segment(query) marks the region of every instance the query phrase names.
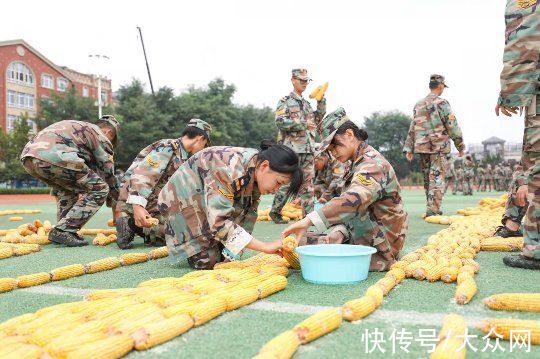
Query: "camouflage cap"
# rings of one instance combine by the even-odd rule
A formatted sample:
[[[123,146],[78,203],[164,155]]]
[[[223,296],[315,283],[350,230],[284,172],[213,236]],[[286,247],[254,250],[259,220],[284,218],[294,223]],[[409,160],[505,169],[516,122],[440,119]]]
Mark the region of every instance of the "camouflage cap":
[[[117,119],[112,115],[103,115],[98,121],[99,124],[99,122],[103,122],[108,124],[114,128],[115,132],[115,136],[112,141],[112,142],[115,148],[117,144],[118,133],[119,129],[119,123]]]
[[[311,80],[308,76],[308,74],[307,69],[293,69],[292,72],[292,77],[300,79],[300,80],[311,81]]]
[[[212,130],[212,126],[210,124],[203,120],[199,119],[191,119],[186,126],[186,128],[190,127],[194,127],[198,129],[203,131],[207,140],[209,146],[211,145],[210,136]]]
[[[340,127],[349,120],[348,116],[346,114],[345,110],[341,107],[340,107],[324,117],[322,123],[320,132],[321,138],[325,138],[317,149],[316,154],[317,155],[326,150],[331,143],[335,134]]]
[[[433,82],[433,83],[442,84],[445,86],[443,87],[448,87],[445,83],[445,77],[441,75],[436,74],[432,74],[430,77],[430,83]]]

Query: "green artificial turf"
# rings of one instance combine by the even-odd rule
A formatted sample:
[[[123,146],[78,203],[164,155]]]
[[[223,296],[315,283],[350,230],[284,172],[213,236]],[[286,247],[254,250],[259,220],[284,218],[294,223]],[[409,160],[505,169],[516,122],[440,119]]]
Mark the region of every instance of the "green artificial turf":
[[[539,272],[509,268],[502,263],[502,258],[508,253],[482,252],[475,257],[482,267],[476,278],[479,289],[476,297],[468,305],[460,306],[452,302],[456,284],[433,283],[405,280],[386,296],[379,313],[355,323],[344,322],[341,328],[314,342],[301,347],[294,357],[301,358],[354,358],[366,355],[366,329],[372,338],[376,330],[382,332],[385,342],[380,345],[384,353],[378,348],[367,355],[377,358],[391,355],[401,358],[427,358],[427,348],[420,345],[420,330],[440,329],[440,317],[453,311],[469,318],[506,317],[540,320],[540,313],[497,312],[484,309],[481,299],[495,293],[510,292],[540,292]],[[255,355],[264,343],[281,332],[290,328],[310,314],[306,313],[285,313],[246,307],[226,314],[169,342],[145,352],[132,352],[129,357],[249,358]],[[90,246],[77,248],[65,248],[52,245],[44,246],[41,252],[20,257],[12,257],[0,261],[0,277],[11,277],[43,271],[74,263],[83,263],[110,256],[118,256],[128,251],[120,251],[114,243],[106,247]],[[294,271],[289,277],[289,287],[265,300],[267,307],[285,302],[310,306],[341,306],[345,301],[361,296],[365,289],[382,277],[382,273],[371,273],[366,281],[355,285],[331,286],[309,284],[302,279],[300,272]],[[186,264],[179,268],[170,266],[167,258],[53,283],[54,287],[65,287],[73,290],[130,287],[148,279],[171,276],[180,276],[190,270]],[[36,293],[29,289],[0,294],[0,321],[51,305],[82,299],[74,295]],[[420,217],[425,210],[425,197],[422,190],[403,192],[405,207],[409,214],[409,229],[403,253],[411,251],[425,244],[430,235],[447,226],[426,224]],[[37,219],[55,221],[56,209],[54,202],[2,205],[0,209],[43,209],[42,213],[35,215],[23,215],[24,222],[8,222],[8,216],[0,216],[0,229],[13,228],[22,223]],[[540,358],[540,347],[532,347],[530,353],[519,351],[509,352],[509,342],[501,342],[506,352],[481,352],[487,341],[481,339],[484,334],[470,327],[471,334],[479,337],[470,341],[478,348],[477,353],[469,349],[467,354],[469,358],[513,357]],[[443,209],[446,214],[454,214],[457,209],[476,205],[481,197],[501,195],[499,193],[483,193],[468,197],[446,195]],[[258,222],[253,235],[262,240],[277,239],[285,226],[266,222]],[[393,355],[391,334],[394,330],[411,332],[414,338],[406,353],[397,341]],[[88,224],[87,228],[103,228],[110,217],[110,210],[103,207]],[[136,238],[136,246],[131,252],[149,251],[140,238]],[[264,197],[260,209],[270,206],[271,197]],[[420,319],[428,321],[436,317],[433,323],[417,324]],[[374,344],[371,338],[367,349]]]

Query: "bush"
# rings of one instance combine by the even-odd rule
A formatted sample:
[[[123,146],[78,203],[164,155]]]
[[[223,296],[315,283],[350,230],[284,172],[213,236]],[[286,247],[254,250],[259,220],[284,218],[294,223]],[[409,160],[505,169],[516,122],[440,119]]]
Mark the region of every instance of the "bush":
[[[5,194],[49,194],[51,190],[51,189],[47,187],[42,187],[44,188],[0,188],[0,195]]]

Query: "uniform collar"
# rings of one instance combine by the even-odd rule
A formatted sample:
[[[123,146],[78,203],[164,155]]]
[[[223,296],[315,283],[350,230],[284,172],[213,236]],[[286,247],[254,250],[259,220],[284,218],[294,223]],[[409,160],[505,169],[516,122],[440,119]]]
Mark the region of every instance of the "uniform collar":
[[[304,99],[304,98],[296,93],[297,92],[292,91],[290,94],[291,97],[297,100],[303,101]]]
[[[190,157],[190,155],[186,150],[183,145],[181,139],[177,139],[172,142],[172,146],[174,150],[178,157],[185,161],[186,160]]]

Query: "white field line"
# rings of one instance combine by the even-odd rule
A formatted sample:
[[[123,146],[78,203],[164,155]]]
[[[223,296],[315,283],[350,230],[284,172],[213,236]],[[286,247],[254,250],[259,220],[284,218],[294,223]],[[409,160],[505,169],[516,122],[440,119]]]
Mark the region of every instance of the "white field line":
[[[435,325],[440,326],[446,313],[427,313],[414,311],[377,309],[372,315],[364,319],[352,323],[359,324],[366,322],[387,322],[392,325],[406,324],[415,325]],[[333,308],[328,306],[309,305],[286,302],[274,302],[266,300],[259,300],[246,307],[246,309],[264,311],[285,313],[310,315],[324,309]],[[86,289],[65,287],[50,285],[42,285],[40,286],[26,288],[18,290],[23,292],[50,295],[58,295],[78,297],[81,298],[96,289]],[[468,325],[473,326],[484,318],[471,316],[469,311],[465,317]]]

